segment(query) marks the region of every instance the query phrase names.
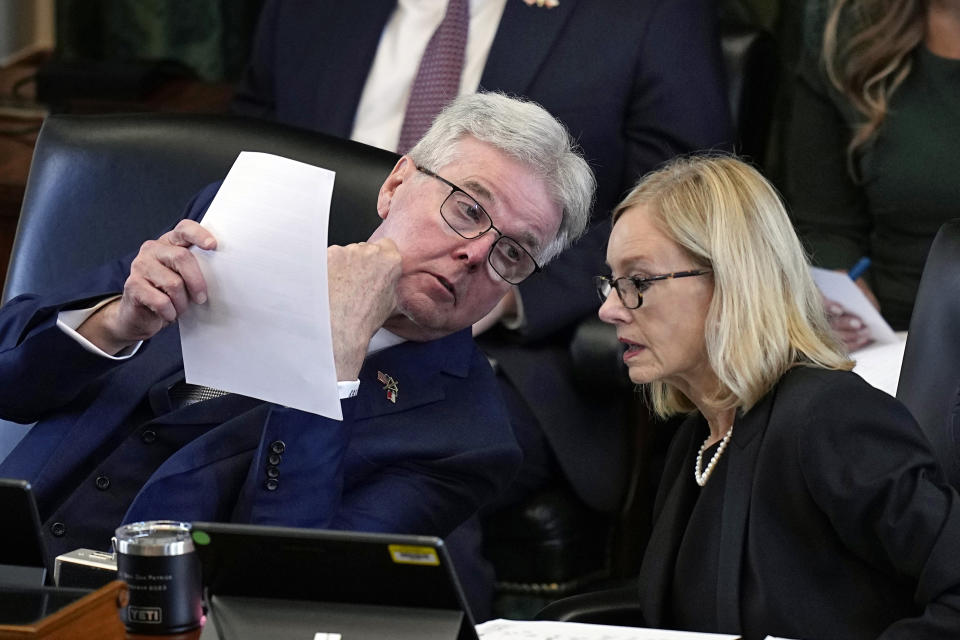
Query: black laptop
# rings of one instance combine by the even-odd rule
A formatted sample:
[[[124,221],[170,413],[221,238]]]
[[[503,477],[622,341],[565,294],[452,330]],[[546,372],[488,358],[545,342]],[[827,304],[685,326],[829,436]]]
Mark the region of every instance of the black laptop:
[[[57,589],[44,585],[52,575],[45,563],[47,559],[36,503],[29,482],[20,479],[0,478],[0,626],[15,625],[34,625],[44,618],[81,598],[90,591],[83,589]]]
[[[20,479],[0,478],[0,513],[2,517],[0,528],[0,585],[17,586],[41,586],[52,574],[46,565],[47,559],[36,502],[29,482]]]
[[[327,638],[331,640],[410,639],[477,640],[474,623],[443,541],[435,537],[194,522],[193,537],[201,563],[208,617],[201,640],[243,640],[267,637]]]

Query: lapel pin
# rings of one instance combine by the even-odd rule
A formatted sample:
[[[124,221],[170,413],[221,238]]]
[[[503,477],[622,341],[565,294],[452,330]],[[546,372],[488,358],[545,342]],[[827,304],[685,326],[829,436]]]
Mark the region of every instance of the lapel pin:
[[[523,0],[529,6],[545,7],[549,9],[556,8],[559,4],[559,0]]]
[[[398,386],[397,381],[390,376],[378,370],[377,375],[377,380],[385,386],[383,388],[386,392],[386,396],[389,401],[393,403],[396,403],[398,395]]]

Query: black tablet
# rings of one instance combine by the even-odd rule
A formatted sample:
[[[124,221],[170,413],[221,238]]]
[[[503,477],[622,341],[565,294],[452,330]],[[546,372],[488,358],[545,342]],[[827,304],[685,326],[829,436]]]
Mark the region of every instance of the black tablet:
[[[259,625],[277,631],[279,625],[293,637],[339,636],[353,640],[368,638],[436,638],[476,640],[475,625],[443,541],[435,537],[195,522],[192,535],[201,563],[205,596],[211,613],[204,637],[213,637],[214,631],[223,639],[254,637]]]
[[[0,526],[0,584],[23,586],[41,586],[47,577],[53,575],[47,571],[45,547],[41,532],[41,525],[35,500],[29,482],[18,479],[0,478],[0,514],[3,514],[3,522]]]
[[[79,600],[91,592],[87,589],[66,589],[50,587],[15,587],[0,585],[0,627],[17,626],[31,627],[37,625],[45,618],[52,615]]]

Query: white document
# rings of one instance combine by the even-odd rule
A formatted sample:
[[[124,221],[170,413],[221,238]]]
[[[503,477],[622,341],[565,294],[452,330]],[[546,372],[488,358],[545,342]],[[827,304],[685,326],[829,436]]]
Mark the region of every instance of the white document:
[[[896,342],[882,344],[872,343],[852,353],[851,357],[857,362],[853,370],[873,386],[886,392],[892,396],[896,395],[905,347],[907,332],[896,332]]]
[[[209,252],[193,247],[208,287],[208,302],[193,306],[179,319],[186,381],[342,420],[331,339],[326,260],[328,218],[335,174],[331,171],[269,154],[241,152],[201,222],[217,238],[217,249]]]
[[[741,636],[626,627],[550,621],[518,621],[499,619],[477,624],[476,629],[480,640],[738,640]]]
[[[873,342],[883,344],[896,342],[897,338],[893,330],[867,298],[855,282],[844,273],[813,267],[812,274],[815,282],[825,297],[838,303],[851,313],[858,316],[869,329]]]

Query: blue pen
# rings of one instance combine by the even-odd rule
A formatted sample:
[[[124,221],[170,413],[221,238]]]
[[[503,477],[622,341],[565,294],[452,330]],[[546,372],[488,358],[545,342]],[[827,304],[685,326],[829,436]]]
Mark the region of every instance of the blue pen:
[[[848,272],[850,279],[855,281],[861,277],[871,265],[871,258],[864,256],[858,260],[852,268]]]

